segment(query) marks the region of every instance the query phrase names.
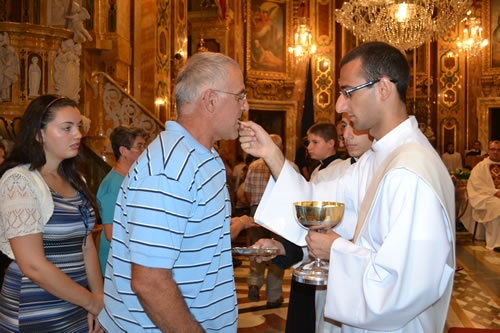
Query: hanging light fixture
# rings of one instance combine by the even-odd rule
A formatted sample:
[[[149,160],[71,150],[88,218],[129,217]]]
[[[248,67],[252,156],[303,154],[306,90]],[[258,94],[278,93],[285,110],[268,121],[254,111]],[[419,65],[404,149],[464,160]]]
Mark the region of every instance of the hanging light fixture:
[[[483,38],[482,31],[481,23],[479,18],[475,17],[468,16],[463,20],[465,23],[465,27],[463,33],[463,39],[456,43],[460,52],[464,51],[469,56],[477,56],[480,52],[482,48],[488,45],[488,39]],[[470,16],[470,11],[468,13]]]
[[[296,31],[294,35],[294,46],[288,49],[290,53],[294,54],[296,61],[299,62],[307,58],[310,54],[314,54],[316,51],[316,45],[312,43],[312,35],[311,30],[307,23],[307,19],[305,15],[305,1],[302,1],[299,8],[300,15],[297,20],[297,24]]]
[[[205,46],[205,42],[203,34],[200,35],[200,40],[199,45],[197,51],[200,52],[207,52],[209,51],[207,47]]]
[[[336,21],[352,32],[355,36],[363,41],[384,41],[402,50],[414,49],[429,40],[438,38],[448,32],[466,13],[470,5],[470,0],[391,0],[387,1],[377,0],[352,0],[343,4],[341,8],[336,10]]]

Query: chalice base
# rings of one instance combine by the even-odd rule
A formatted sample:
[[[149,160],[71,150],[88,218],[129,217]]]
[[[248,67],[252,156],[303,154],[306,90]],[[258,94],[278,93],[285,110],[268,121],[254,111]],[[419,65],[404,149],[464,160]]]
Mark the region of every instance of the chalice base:
[[[329,265],[328,261],[322,260],[313,260],[303,264],[297,268],[293,270],[293,274],[294,278],[297,282],[312,285],[326,285],[328,281],[328,273]]]

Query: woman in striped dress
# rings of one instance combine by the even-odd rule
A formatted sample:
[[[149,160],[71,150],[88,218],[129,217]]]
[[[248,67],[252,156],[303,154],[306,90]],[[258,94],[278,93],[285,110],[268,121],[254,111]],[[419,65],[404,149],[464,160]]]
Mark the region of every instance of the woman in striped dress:
[[[0,170],[0,250],[13,260],[7,270],[0,294],[0,332],[101,332],[95,319],[103,306],[103,284],[95,246],[91,233],[94,223],[95,201],[78,171],[81,117],[75,102],[69,99],[52,95],[43,95],[32,101],[24,114],[14,150]]]

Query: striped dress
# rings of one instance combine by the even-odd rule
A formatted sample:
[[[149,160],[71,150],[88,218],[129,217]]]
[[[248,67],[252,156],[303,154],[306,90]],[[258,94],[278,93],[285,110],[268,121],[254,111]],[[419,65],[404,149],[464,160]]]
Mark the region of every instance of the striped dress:
[[[87,311],[80,307],[57,298],[40,287],[22,273],[14,260],[8,268],[0,295],[0,332],[66,332],[88,332]],[[51,190],[54,203],[54,213],[45,226],[43,234],[43,244],[47,260],[56,266],[73,280],[82,286],[87,288],[87,282],[82,247],[85,237],[92,229],[94,225],[94,215],[91,207],[82,194],[78,193],[73,197],[64,197]]]

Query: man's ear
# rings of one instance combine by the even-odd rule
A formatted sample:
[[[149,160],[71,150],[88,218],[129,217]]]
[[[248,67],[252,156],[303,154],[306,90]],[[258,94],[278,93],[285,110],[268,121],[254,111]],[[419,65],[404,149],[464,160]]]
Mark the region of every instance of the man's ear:
[[[395,86],[391,83],[390,79],[386,77],[382,77],[379,82],[378,86],[381,97],[382,100],[386,100],[391,94],[395,93]]]
[[[217,95],[213,90],[209,89],[208,89],[204,92],[203,97],[203,102],[205,106],[205,107],[210,113],[214,112],[216,103],[217,103]]]
[[[331,139],[327,141],[327,143],[329,147],[334,148],[335,146],[335,140],[333,139]]]

